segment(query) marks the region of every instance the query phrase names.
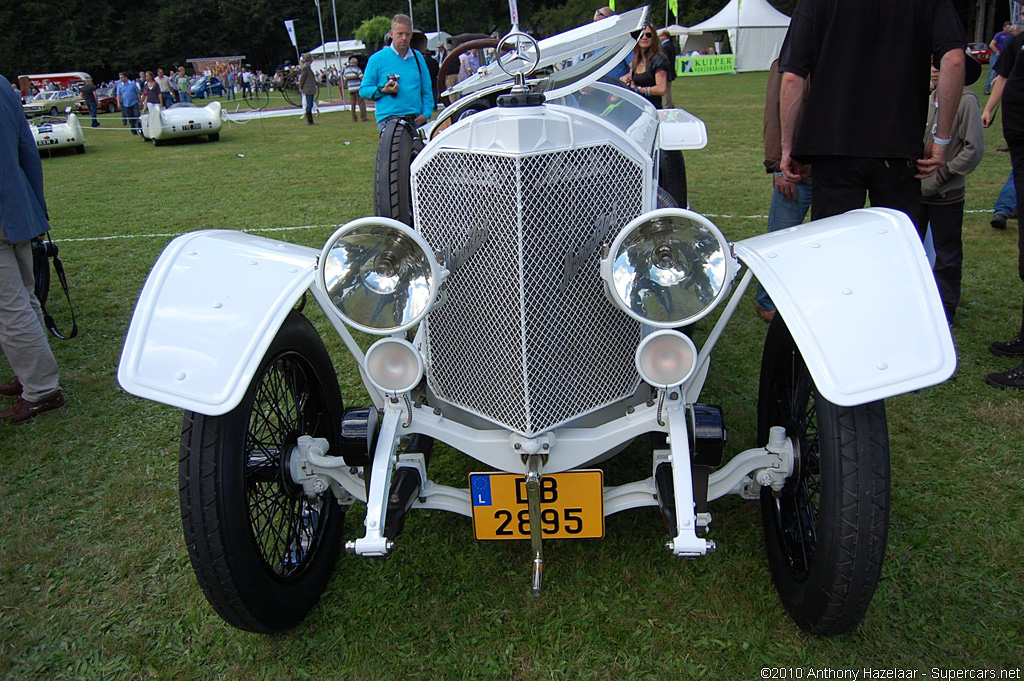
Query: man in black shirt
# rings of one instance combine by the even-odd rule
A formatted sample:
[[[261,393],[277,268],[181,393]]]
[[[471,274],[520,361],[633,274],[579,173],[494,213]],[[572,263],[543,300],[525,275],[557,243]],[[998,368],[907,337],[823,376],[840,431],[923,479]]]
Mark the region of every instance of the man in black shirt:
[[[671,35],[667,29],[662,29],[659,34],[662,51],[669,63],[668,78],[668,89],[664,101],[664,108],[669,109],[674,108],[672,96],[672,83],[676,78],[677,52]]]
[[[91,127],[99,127],[99,123],[97,117],[97,101],[95,95],[95,87],[91,78],[87,78],[80,88],[80,93],[88,108],[91,119]]]
[[[1024,32],[1019,32],[1002,52],[996,66],[997,75],[993,84],[992,93],[982,114],[982,124],[988,128],[993,121],[997,106],[1003,102],[1003,134],[1010,151],[1013,181],[1017,194],[1017,215],[1021,215],[1021,200],[1024,190],[1024,59],[1019,55],[1024,46]],[[1024,362],[1019,366],[1004,372],[989,374],[986,379],[989,384],[1001,388],[1024,389]],[[990,344],[990,351],[997,355],[1009,357],[1024,357],[1024,310],[1022,310],[1021,332],[1010,341],[995,341]],[[1024,281],[1024,227],[1018,230],[1018,275]]]
[[[942,166],[964,79],[965,34],[950,0],[799,0],[780,57],[783,140],[782,172],[792,181],[799,181],[801,163],[814,163],[813,220],[863,207],[868,195],[873,206],[899,209],[911,217],[923,237],[920,221],[920,180]],[[938,89],[939,111],[932,141],[924,149],[921,134],[926,122],[930,67],[933,62],[942,66]],[[813,75],[814,86],[803,100],[804,79]]]

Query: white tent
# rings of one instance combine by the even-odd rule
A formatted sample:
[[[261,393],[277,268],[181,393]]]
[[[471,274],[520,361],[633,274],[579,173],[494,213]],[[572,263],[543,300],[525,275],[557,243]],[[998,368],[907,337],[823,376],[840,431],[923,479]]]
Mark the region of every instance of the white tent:
[[[443,31],[439,32],[426,32],[425,35],[427,39],[427,52],[436,52],[439,45],[443,46],[446,40],[452,36],[446,32]]]
[[[359,40],[343,40],[341,41],[330,41],[308,51],[313,57],[311,67],[315,73],[325,70],[331,67],[338,68],[340,63],[342,69],[347,60],[348,55],[363,52],[366,48],[363,42]]]
[[[669,26],[658,29],[659,34],[663,31],[667,31],[671,36],[692,35],[700,35],[702,31],[674,24]]]
[[[341,41],[329,41],[320,46],[309,50],[309,53],[315,57],[329,56],[336,54],[346,55],[363,51],[367,48],[361,40],[343,40]]]
[[[735,58],[736,71],[767,71],[778,56],[791,19],[773,7],[765,0],[731,0],[722,10],[710,19],[692,26],[692,30],[702,31],[704,35],[688,37],[684,42],[681,54],[696,49],[702,51],[715,44],[715,32],[727,32]]]

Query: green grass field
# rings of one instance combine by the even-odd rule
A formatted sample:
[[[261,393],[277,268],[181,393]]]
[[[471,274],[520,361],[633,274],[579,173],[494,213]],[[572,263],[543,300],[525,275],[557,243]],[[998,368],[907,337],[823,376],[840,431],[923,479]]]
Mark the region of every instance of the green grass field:
[[[43,158],[50,217],[72,287],[81,335],[71,342],[53,341],[69,406],[19,427],[0,425],[0,678],[261,678],[757,679],[763,667],[799,668],[803,679],[819,669],[910,668],[929,674],[932,668],[1017,669],[1024,665],[1024,482],[1024,395],[987,388],[983,374],[1014,365],[987,352],[990,340],[1012,337],[1020,320],[1021,284],[1016,275],[1016,226],[1001,232],[988,227],[991,205],[1010,168],[997,125],[987,133],[987,157],[968,182],[964,293],[955,333],[961,363],[953,381],[888,401],[893,475],[891,529],[882,580],[863,625],[852,635],[823,640],[800,632],[784,612],[769,580],[757,504],[730,497],[711,504],[717,552],[691,563],[670,556],[656,510],[629,511],[609,518],[604,540],[546,544],[545,595],[530,596],[528,544],[474,542],[469,519],[436,511],[414,512],[392,558],[371,561],[343,554],[321,603],[300,627],[282,636],[258,636],[231,628],[213,613],[196,584],[182,537],[177,494],[179,411],[123,394],[114,378],[123,339],[139,291],[152,264],[174,235],[200,228],[240,229],[319,248],[335,226],[370,213],[376,125],[351,122],[347,114],[323,114],[312,128],[294,116],[226,125],[219,140],[154,147],[128,135],[118,116],[104,116],[99,130],[87,129],[87,153]],[[692,207],[712,218],[733,241],[764,231],[771,186],[763,170],[761,141],[764,73],[676,80],[675,101],[708,122],[709,147],[686,154]],[[731,455],[755,444],[757,370],[766,326],[755,316],[750,292],[717,350],[704,401],[724,405]],[[328,338],[348,405],[366,403],[354,371],[336,338]],[[640,446],[611,460],[608,475],[634,478],[651,464]],[[480,465],[443,450],[434,461],[441,481],[457,481]],[[70,322],[56,291],[51,308],[61,324]],[[346,524],[350,537],[362,524],[355,511]]]

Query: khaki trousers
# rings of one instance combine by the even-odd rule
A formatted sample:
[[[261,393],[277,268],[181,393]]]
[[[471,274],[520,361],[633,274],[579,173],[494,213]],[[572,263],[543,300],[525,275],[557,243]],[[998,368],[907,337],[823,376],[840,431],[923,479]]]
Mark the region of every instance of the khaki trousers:
[[[42,313],[34,292],[34,282],[31,243],[27,241],[12,244],[2,226],[0,226],[0,346],[13,371],[23,386],[22,398],[35,403],[57,390],[59,373],[56,361],[49,346],[42,320]]]

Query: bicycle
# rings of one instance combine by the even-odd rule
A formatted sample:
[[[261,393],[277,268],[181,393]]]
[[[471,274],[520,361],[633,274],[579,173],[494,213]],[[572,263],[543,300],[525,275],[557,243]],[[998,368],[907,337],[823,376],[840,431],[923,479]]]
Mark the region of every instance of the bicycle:
[[[303,108],[302,95],[299,89],[299,78],[297,74],[289,74],[284,79],[281,88],[281,92],[287,102],[291,105],[298,108]],[[320,97],[320,87],[318,83],[314,97],[314,101],[318,101]]]
[[[270,102],[270,96],[267,84],[260,82],[253,82],[250,93],[243,92],[243,99],[250,108],[257,110],[261,110],[267,108]]]

